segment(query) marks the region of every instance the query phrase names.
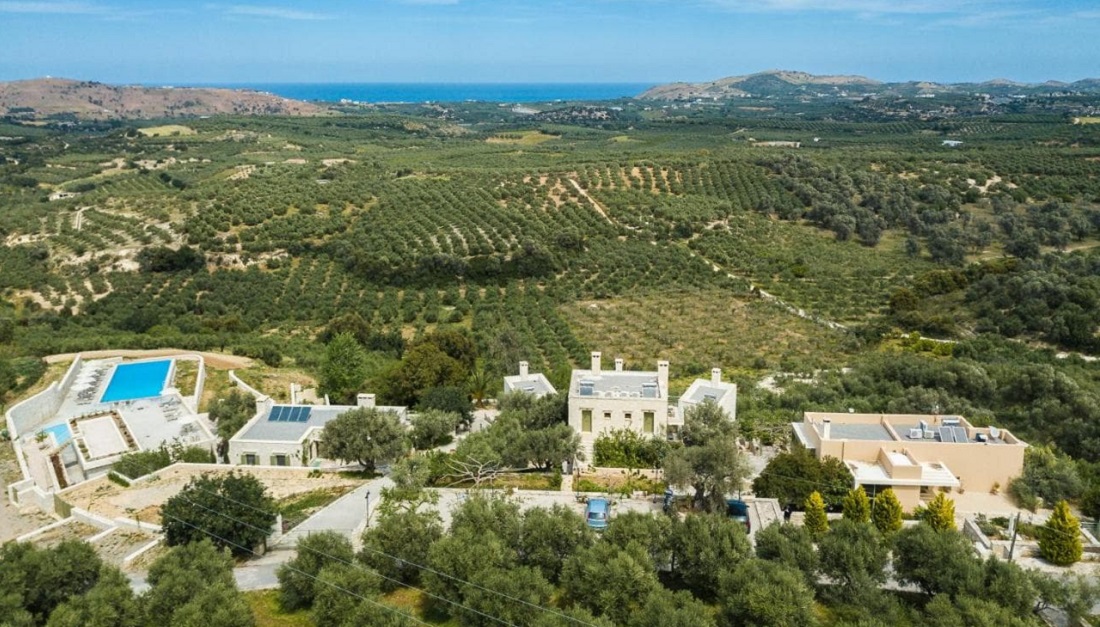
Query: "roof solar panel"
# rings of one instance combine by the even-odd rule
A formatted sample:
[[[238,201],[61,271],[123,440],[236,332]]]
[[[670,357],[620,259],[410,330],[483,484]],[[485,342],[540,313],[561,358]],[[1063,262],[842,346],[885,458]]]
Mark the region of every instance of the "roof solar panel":
[[[309,421],[311,414],[311,407],[304,407],[302,414],[299,421],[304,423]]]
[[[280,421],[281,416],[283,408],[278,406],[272,408],[268,420],[272,422],[276,422]]]
[[[289,421],[294,422],[302,422],[301,418],[305,412],[305,408],[301,407],[293,407],[290,413]]]
[[[939,430],[940,438],[941,442],[948,443],[954,442],[954,435],[953,430],[949,427],[940,427]]]
[[[965,428],[961,427],[954,427],[953,429],[954,431],[955,441],[959,443],[967,443],[969,439]]]

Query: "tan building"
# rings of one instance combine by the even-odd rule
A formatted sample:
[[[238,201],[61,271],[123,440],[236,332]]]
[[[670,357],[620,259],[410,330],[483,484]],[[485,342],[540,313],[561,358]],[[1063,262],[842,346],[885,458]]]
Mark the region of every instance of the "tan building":
[[[932,497],[937,489],[990,492],[995,486],[1005,489],[1011,479],[1021,474],[1027,445],[1004,429],[974,427],[960,416],[940,415],[828,413],[806,412],[802,423],[792,423],[796,441],[820,458],[831,456],[842,460],[852,472],[856,485],[863,485],[870,496],[888,487],[893,489],[904,507],[909,510]]]

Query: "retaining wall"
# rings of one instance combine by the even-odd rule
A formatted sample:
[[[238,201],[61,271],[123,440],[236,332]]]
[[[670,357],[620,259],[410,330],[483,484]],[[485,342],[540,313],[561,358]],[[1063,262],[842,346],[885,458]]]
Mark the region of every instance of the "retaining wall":
[[[59,381],[53,382],[43,391],[17,404],[7,411],[6,417],[10,436],[13,440],[20,436],[32,430],[46,420],[53,417],[59,409],[66,393],[75,379],[83,362],[82,358],[78,355],[73,361],[63,378]]]

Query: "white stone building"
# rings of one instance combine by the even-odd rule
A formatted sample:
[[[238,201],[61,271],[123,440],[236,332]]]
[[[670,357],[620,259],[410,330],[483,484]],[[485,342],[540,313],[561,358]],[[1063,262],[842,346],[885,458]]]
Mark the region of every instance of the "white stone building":
[[[257,402],[257,414],[236,434],[229,441],[228,459],[231,464],[247,465],[294,466],[300,467],[319,466],[322,460],[320,449],[321,437],[325,424],[346,412],[363,407],[376,407],[380,410],[394,412],[406,425],[408,421],[408,409],[404,407],[384,407],[376,406],[374,394],[359,394],[356,406],[276,404],[272,399],[266,397]]]
[[[708,400],[713,401],[728,414],[731,419],[736,420],[737,385],[722,381],[722,372],[720,368],[712,368],[710,380],[696,379],[679,399],[677,407],[681,420],[691,408]]]
[[[668,437],[670,431],[675,432],[683,424],[681,415],[669,403],[669,361],[657,361],[657,371],[629,371],[624,369],[624,361],[616,358],[614,370],[602,370],[601,365],[601,352],[592,352],[590,370],[573,370],[568,394],[569,424],[581,436],[582,448],[588,460],[592,460],[593,445],[598,435],[615,430],[628,429],[644,436]]]
[[[521,392],[533,395],[537,398],[557,394],[556,390],[543,373],[530,373],[528,361],[520,361],[519,366],[519,375],[504,377],[504,393]]]

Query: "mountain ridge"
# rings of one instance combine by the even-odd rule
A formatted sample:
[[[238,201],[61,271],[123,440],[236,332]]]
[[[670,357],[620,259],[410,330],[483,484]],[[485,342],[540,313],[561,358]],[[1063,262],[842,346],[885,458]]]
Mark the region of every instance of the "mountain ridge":
[[[323,107],[262,92],[242,89],[151,87],[136,85],[114,85],[92,81],[47,77],[0,83],[0,115],[35,120],[65,118],[88,120],[180,118],[227,114],[248,115],[320,115],[326,111]]]
[[[928,81],[885,82],[859,75],[816,75],[805,72],[786,70],[768,70],[751,74],[726,77],[704,82],[674,82],[656,86],[635,97],[644,100],[667,100],[720,99],[752,96],[756,97],[814,95],[822,93],[838,95],[889,94],[902,96],[933,95],[937,93],[955,93],[980,92],[995,95],[1008,95],[1014,93],[1033,93],[1053,90],[1100,92],[1100,79],[1086,78],[1071,83],[1049,80],[1043,83],[1025,83],[1003,78],[996,78],[981,82],[944,83]]]

